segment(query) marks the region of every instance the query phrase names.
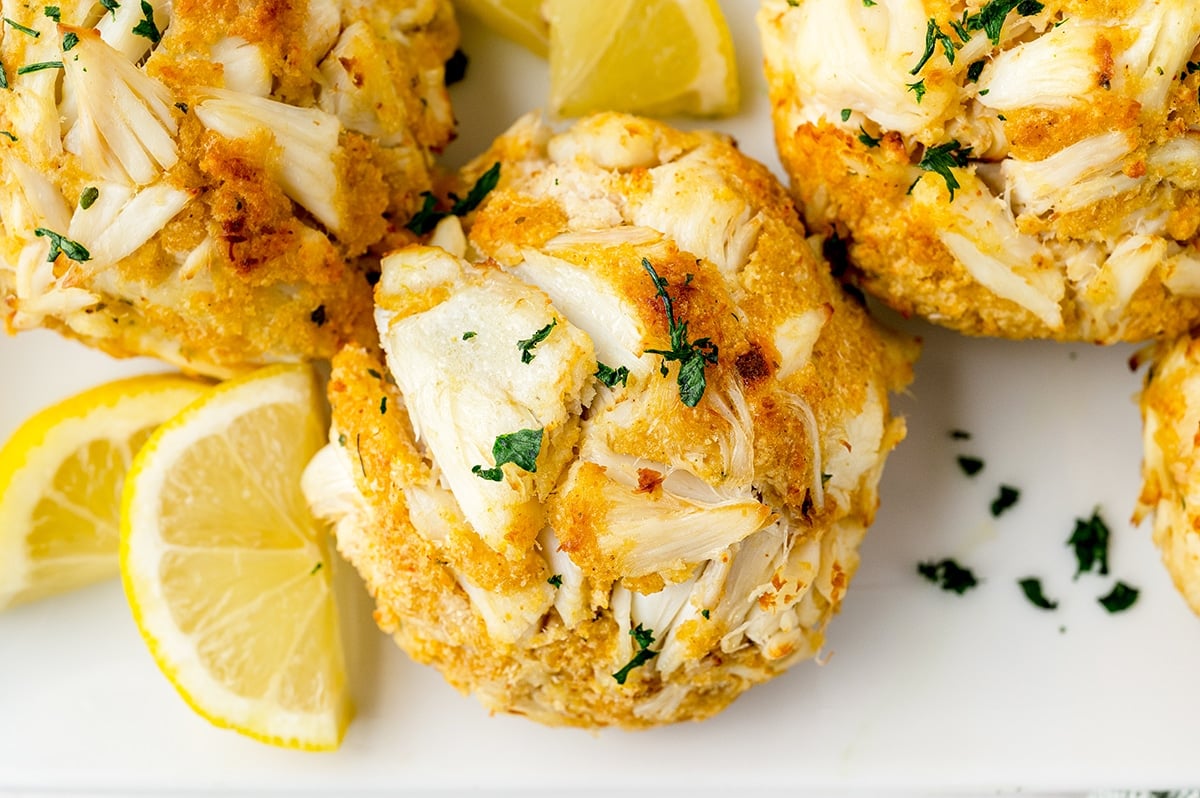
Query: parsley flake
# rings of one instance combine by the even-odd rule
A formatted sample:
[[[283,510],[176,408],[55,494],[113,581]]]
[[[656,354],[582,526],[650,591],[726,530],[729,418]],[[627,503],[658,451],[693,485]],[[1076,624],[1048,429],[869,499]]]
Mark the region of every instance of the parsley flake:
[[[60,234],[45,228],[36,228],[34,232],[37,237],[46,237],[51,242],[47,262],[54,262],[60,253],[77,262],[85,262],[91,259],[90,252],[82,245]]]
[[[918,564],[917,569],[918,573],[932,583],[937,584],[945,591],[962,595],[968,590],[978,585],[978,580],[970,569],[962,567],[952,559],[946,558],[938,562],[923,562]]]
[[[1108,594],[1098,599],[1099,603],[1111,614],[1122,612],[1133,606],[1137,599],[1140,591],[1122,582],[1118,581]]]
[[[956,459],[960,468],[966,476],[974,476],[980,472],[984,467],[984,462],[978,458],[966,456],[960,456]]]
[[[628,367],[622,366],[615,369],[597,361],[597,370],[593,375],[609,388],[615,388],[618,383],[623,386],[627,386],[627,380],[630,373]]]
[[[380,407],[379,413],[384,416],[387,412],[387,397],[385,396],[381,398]]]
[[[844,122],[848,121],[853,111],[849,108],[843,108],[840,113],[841,120]]]
[[[150,3],[145,0],[141,0],[140,7],[144,18],[134,26],[131,32],[135,35],[141,36],[156,44],[161,40],[161,32],[154,20],[154,10]]]
[[[658,655],[658,651],[650,651],[648,647],[655,641],[652,630],[645,629],[639,623],[636,628],[630,630],[629,634],[633,637],[638,648],[630,662],[618,671],[612,674],[615,681],[620,685],[624,685],[630,673],[634,669],[643,665]]]
[[[322,562],[318,561],[309,572],[309,576],[314,575],[324,566]]]
[[[948,433],[951,438],[955,440],[971,440],[971,433],[960,429],[953,429]]]
[[[4,16],[3,21],[15,30],[35,38],[40,38],[40,32],[18,23],[14,20]]]
[[[1019,498],[1020,494],[1019,490],[1007,485],[1000,485],[999,492],[997,498],[993,500],[990,506],[990,510],[993,517],[998,517],[1016,504]]]
[[[501,166],[497,161],[475,183],[465,198],[459,198],[452,193],[450,197],[454,202],[449,212],[436,210],[437,198],[430,192],[422,192],[423,204],[406,225],[407,229],[418,235],[426,235],[434,229],[440,221],[450,215],[463,216],[476,209],[488,193],[492,191],[499,182]]]
[[[559,574],[555,574],[547,579],[548,584],[556,588],[561,588],[563,581],[563,577]]]
[[[949,35],[942,31],[935,18],[929,18],[927,25],[925,47],[921,59],[910,72],[911,75],[917,75],[934,55],[937,45],[941,44],[948,62],[953,65],[955,58],[956,45]]]
[[[1040,579],[1033,577],[1029,577],[1018,581],[1018,583],[1027,599],[1035,606],[1047,610],[1055,610],[1058,606],[1058,602],[1049,600],[1045,597]]]
[[[43,12],[44,16],[53,20],[56,22],[61,22],[61,11],[59,6],[54,6],[45,6]]]
[[[325,305],[320,305],[310,313],[310,321],[319,327],[323,326],[326,322],[327,318]]]
[[[882,139],[873,137],[867,133],[862,125],[860,125],[860,133],[857,138],[864,145],[869,148],[873,148],[878,147]]]
[[[968,68],[967,73],[967,81],[973,83],[978,81],[986,64],[986,62],[982,59],[972,63]]]
[[[953,201],[955,192],[961,185],[951,170],[955,167],[966,167],[972,147],[962,147],[956,139],[946,143],[928,148],[918,165],[923,170],[939,174],[944,180],[949,191],[951,201]]]
[[[662,301],[667,314],[671,350],[646,349],[647,353],[660,355],[663,359],[660,369],[665,376],[667,362],[679,361],[677,380],[681,401],[685,406],[694,407],[700,402],[706,388],[705,365],[718,363],[718,347],[707,337],[687,341],[688,323],[678,321],[675,317],[672,299],[667,291],[667,283],[657,273],[648,259],[642,258],[642,265],[649,275],[655,287],[657,295]]]
[[[99,192],[97,188],[93,186],[89,186],[82,191],[78,202],[80,208],[86,210],[91,207],[99,196]]]
[[[557,320],[553,318],[550,323],[536,331],[530,338],[519,340],[517,346],[521,353],[521,363],[526,364],[532,362],[536,354],[533,350],[540,343],[545,341],[557,324]]]
[[[45,62],[39,62],[23,65],[17,69],[17,75],[23,75],[49,69],[64,69],[64,65],[62,61],[49,61]]]
[[[462,334],[461,339],[465,341],[473,338],[477,336],[477,332],[473,331],[467,331]]]
[[[706,620],[710,619],[710,609],[702,609],[699,614]]]
[[[1077,562],[1076,579],[1083,573],[1092,571],[1095,566],[1099,575],[1109,574],[1108,551],[1111,532],[1099,515],[1098,508],[1088,520],[1076,519],[1074,530],[1066,545],[1073,547]]]
[[[927,91],[924,79],[923,79],[915,83],[906,84],[907,89],[915,94],[916,102],[920,104]]]
[[[100,0],[100,5],[107,10],[111,12],[114,19],[116,12],[120,7],[120,3],[115,0]]]
[[[537,471],[537,458],[540,452],[544,429],[523,429],[512,433],[502,434],[496,437],[492,451],[495,466],[487,470],[479,465],[472,466],[471,472],[483,479],[498,482],[503,480],[502,466],[507,463],[512,463],[522,470],[532,473]]]
[[[1020,15],[1030,16],[1041,12],[1044,8],[1043,4],[1034,0],[990,0],[979,12],[967,18],[967,27],[971,30],[983,30],[993,45],[999,45],[1004,22],[1010,13],[1015,9]]]
[[[6,130],[0,130],[0,134],[8,138],[12,142],[18,142],[19,138],[14,134],[10,131]]]
[[[79,42],[79,38],[77,34],[73,32],[69,32],[63,36],[62,43],[62,51],[67,52],[73,49]]]

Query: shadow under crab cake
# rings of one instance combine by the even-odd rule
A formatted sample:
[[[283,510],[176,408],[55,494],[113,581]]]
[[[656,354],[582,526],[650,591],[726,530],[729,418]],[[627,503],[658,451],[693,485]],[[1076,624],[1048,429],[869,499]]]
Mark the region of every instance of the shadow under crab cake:
[[[458,688],[475,694],[488,707],[554,725],[643,727],[710,716],[751,686],[816,653],[858,564],[857,548],[876,511],[878,481],[886,454],[903,436],[903,423],[888,412],[888,394],[907,385],[917,348],[910,340],[885,332],[834,282],[778,181],[721,135],[683,132],[635,117],[601,113],[557,135],[534,116],[523,119],[464,171],[467,184],[499,162],[500,181],[471,216],[443,220],[429,246],[405,248],[384,259],[375,313],[386,361],[363,347],[346,348],[333,360],[331,441],[306,472],[306,492],[316,512],[334,522],[340,551],[359,569],[377,602],[376,620],[418,661],[434,664]]]

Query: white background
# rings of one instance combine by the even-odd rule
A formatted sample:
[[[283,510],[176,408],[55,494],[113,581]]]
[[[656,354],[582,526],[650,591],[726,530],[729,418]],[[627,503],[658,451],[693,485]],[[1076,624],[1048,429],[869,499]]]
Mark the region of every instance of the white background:
[[[1139,488],[1139,418],[1134,396],[1140,380],[1125,364],[1134,349],[971,340],[915,323],[904,325],[926,340],[916,382],[895,407],[908,418],[909,436],[887,464],[879,518],[863,549],[863,565],[828,636],[827,664],[803,663],[708,722],[637,733],[551,730],[514,717],[493,717],[446,685],[436,672],[412,664],[372,627],[364,594],[345,573],[358,715],[339,753],[307,754],[276,750],[210,726],[188,709],[157,671],[137,634],[118,584],[108,584],[0,614],[0,789],[143,791],[232,789],[333,792],[445,788],[561,793],[571,788],[647,795],[667,788],[735,794],[754,787],[915,791],[1076,790],[1098,787],[1160,788],[1200,783],[1196,722],[1200,715],[1200,624],[1173,590],[1145,529],[1127,523]],[[547,80],[543,62],[464,21],[464,48],[472,59],[467,82],[454,90],[461,137],[447,156],[455,164],[478,152],[518,115],[545,102]],[[145,361],[116,362],[46,332],[0,340],[0,438],[41,406],[110,377],[159,367]],[[738,43],[744,102],[741,116],[708,124],[735,134],[745,150],[777,170],[751,0],[722,2]],[[1075,520],[1098,507],[1113,530],[1112,576],[1071,578],[1075,560],[1065,544]],[[916,576],[917,561],[951,555],[976,570],[984,583],[963,597],[938,591]],[[1143,590],[1132,611],[1111,617],[1095,601],[1119,578]],[[1061,608],[1047,613],[1028,604],[1015,582],[1036,575]],[[1022,491],[1017,507],[994,521],[987,509],[1002,482]],[[977,455],[987,464],[976,478],[963,476],[954,458]],[[949,439],[956,427],[973,433],[967,443]]]

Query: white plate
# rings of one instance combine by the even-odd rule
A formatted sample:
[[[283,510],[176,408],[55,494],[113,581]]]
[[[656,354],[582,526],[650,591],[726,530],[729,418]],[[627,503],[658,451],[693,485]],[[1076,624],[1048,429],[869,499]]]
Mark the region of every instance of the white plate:
[[[0,614],[0,789],[217,790],[349,791],[446,787],[561,792],[570,788],[648,794],[667,788],[733,792],[756,786],[914,790],[1067,789],[1200,785],[1195,723],[1200,716],[1200,626],[1173,589],[1144,530],[1127,523],[1139,486],[1139,417],[1133,397],[1140,380],[1126,368],[1131,349],[970,340],[912,323],[927,344],[911,393],[896,404],[909,421],[909,437],[887,464],[881,509],[843,612],[830,629],[825,667],[803,662],[786,675],[752,691],[713,721],[638,733],[550,730],[514,717],[490,717],[474,700],[457,695],[434,671],[414,665],[372,628],[364,610],[354,626],[359,714],[338,754],[316,755],[275,750],[209,725],[191,712],[157,671],[139,638],[116,583]],[[457,163],[479,151],[521,113],[545,102],[545,64],[466,22],[464,47],[472,59],[467,81],[454,92],[461,133],[448,158]],[[144,361],[117,363],[45,332],[0,340],[0,438],[39,407],[90,384],[155,365]],[[740,117],[714,123],[737,136],[745,151],[776,168],[751,0],[723,2],[738,43],[746,104]],[[1074,560],[1065,543],[1075,520],[1099,506],[1114,532],[1113,576],[1072,579]],[[916,576],[918,560],[955,556],[984,578],[981,587],[961,597],[939,591]],[[1134,609],[1110,617],[1095,601],[1118,578],[1143,589]],[[1042,576],[1048,595],[1062,602],[1056,613],[1037,610],[1024,599],[1015,580],[1028,575]],[[1001,482],[1022,490],[1017,507],[994,521],[987,509]],[[977,477],[966,478],[954,461],[958,454],[979,455],[987,465]],[[968,443],[949,439],[954,428],[971,431]]]

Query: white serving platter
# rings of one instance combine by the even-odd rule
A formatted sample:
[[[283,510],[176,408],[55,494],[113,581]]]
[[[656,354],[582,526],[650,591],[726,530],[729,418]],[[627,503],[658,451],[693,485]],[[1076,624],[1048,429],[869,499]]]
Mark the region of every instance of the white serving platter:
[[[908,418],[909,436],[887,463],[879,515],[842,613],[831,626],[823,666],[810,662],[749,693],[713,721],[638,733],[553,730],[513,717],[494,717],[394,648],[370,623],[368,601],[352,575],[342,575],[352,621],[349,625],[358,716],[337,754],[306,754],[273,749],[212,726],[192,713],[158,672],[140,640],[116,582],[0,614],[0,791],[139,793],[259,792],[343,794],[434,790],[545,793],[659,794],[663,791],[737,795],[759,788],[958,794],[1005,790],[1078,792],[1101,787],[1161,788],[1200,784],[1196,721],[1200,716],[1200,624],[1173,589],[1149,537],[1128,522],[1139,487],[1140,421],[1134,397],[1141,379],[1126,366],[1133,348],[972,340],[912,322],[900,322],[926,342],[914,385],[895,405]],[[464,48],[472,59],[467,81],[454,89],[461,136],[446,157],[455,164],[480,151],[517,116],[544,103],[547,87],[545,63],[464,19]],[[163,368],[147,360],[117,362],[46,332],[0,339],[0,439],[41,406],[109,378]],[[723,0],[739,49],[745,103],[739,117],[708,124],[736,135],[744,150],[777,171],[751,0]],[[1075,521],[1098,507],[1114,532],[1111,576],[1073,579],[1074,558],[1065,544]],[[949,555],[974,568],[984,583],[962,597],[939,591],[916,575],[917,562]],[[1095,602],[1118,578],[1142,590],[1133,610],[1110,616]],[[1038,575],[1060,609],[1046,613],[1027,603],[1015,581]],[[1001,482],[1021,489],[1018,504],[996,520],[988,510]],[[956,465],[957,455],[979,456],[986,468],[970,479]],[[951,440],[952,428],[971,432],[970,441]]]

